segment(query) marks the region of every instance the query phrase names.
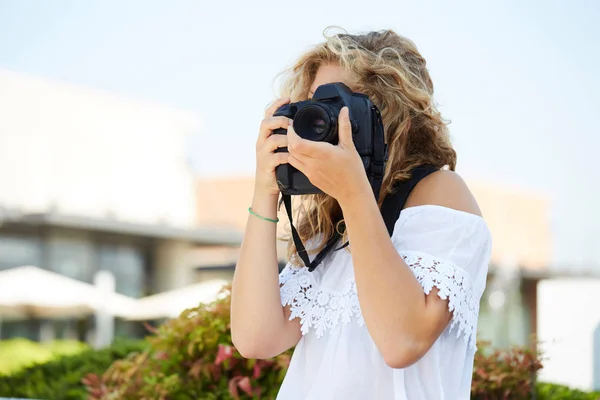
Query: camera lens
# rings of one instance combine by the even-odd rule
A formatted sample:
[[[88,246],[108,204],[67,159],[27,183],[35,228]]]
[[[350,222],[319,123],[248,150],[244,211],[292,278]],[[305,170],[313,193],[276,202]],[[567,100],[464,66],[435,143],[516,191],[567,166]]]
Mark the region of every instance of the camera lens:
[[[337,126],[337,118],[333,109],[324,104],[311,104],[299,110],[294,118],[294,128],[299,136],[305,139],[313,141],[324,141],[333,142],[336,136]]]
[[[322,119],[318,119],[313,121],[313,125],[312,128],[314,132],[320,135],[321,135],[326,132],[327,128],[327,126],[326,122]]]

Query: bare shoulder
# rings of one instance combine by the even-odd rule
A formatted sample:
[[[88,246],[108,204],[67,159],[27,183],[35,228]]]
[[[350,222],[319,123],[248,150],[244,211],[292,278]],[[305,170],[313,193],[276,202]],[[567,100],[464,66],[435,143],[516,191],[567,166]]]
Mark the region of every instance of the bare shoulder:
[[[457,173],[447,170],[440,170],[422,179],[412,191],[406,203],[406,207],[411,207],[423,205],[438,205],[481,216],[481,211],[473,195],[464,180]]]

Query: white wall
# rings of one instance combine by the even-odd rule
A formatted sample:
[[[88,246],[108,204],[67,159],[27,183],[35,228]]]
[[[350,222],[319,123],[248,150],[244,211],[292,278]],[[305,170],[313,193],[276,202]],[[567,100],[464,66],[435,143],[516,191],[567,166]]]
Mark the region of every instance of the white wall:
[[[172,224],[186,225],[194,223],[195,210],[193,177],[186,164],[185,149],[185,136],[200,129],[199,119],[193,114],[179,111],[143,101],[125,99],[103,92],[48,81],[7,71],[0,70],[0,206],[21,208],[26,212],[45,212],[54,204],[61,213],[103,217],[110,213],[119,219],[145,223],[151,223],[163,220]]]
[[[600,346],[596,331],[600,329],[600,279],[556,279],[541,281],[538,285],[538,337],[542,344],[541,349],[545,352],[544,356],[548,358],[544,363],[544,368],[541,372],[540,379],[546,381],[564,384],[584,390],[592,390],[594,385],[594,372],[598,378],[599,371],[594,371],[594,357],[599,358]],[[594,337],[596,333],[596,346],[594,346]],[[600,384],[596,377],[596,385]]]

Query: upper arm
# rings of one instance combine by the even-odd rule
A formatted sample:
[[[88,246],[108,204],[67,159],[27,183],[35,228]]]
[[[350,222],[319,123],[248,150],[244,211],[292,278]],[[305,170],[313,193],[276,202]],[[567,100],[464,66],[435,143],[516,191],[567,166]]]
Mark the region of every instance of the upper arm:
[[[405,208],[426,205],[436,205],[460,211],[481,217],[481,211],[474,197],[461,177],[452,171],[441,170],[434,173],[421,180],[412,192],[407,200]],[[429,349],[452,320],[454,314],[449,306],[449,296],[446,290],[441,294],[439,284],[434,284],[426,294],[426,311],[423,316],[424,320],[422,335],[424,341],[423,346],[423,353]],[[454,246],[452,240],[461,241],[460,234],[455,237],[450,236],[446,239],[449,243],[445,246],[450,248]],[[466,268],[466,265],[455,265],[456,268]],[[414,249],[417,250],[426,251],[427,245],[422,249]],[[454,228],[446,228],[451,232]],[[431,240],[437,240],[434,235]],[[435,247],[445,247],[441,245]]]

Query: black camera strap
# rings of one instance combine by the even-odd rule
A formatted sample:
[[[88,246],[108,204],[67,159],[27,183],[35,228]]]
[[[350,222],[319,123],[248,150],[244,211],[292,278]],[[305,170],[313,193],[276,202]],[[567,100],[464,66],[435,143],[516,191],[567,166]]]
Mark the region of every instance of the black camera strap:
[[[396,182],[394,191],[385,198],[381,208],[381,213],[390,237],[393,233],[394,227],[402,211],[411,192],[422,179],[434,172],[440,170],[436,167],[428,164],[424,164],[414,168],[409,179],[405,181]]]
[[[308,253],[305,248],[293,223],[291,199],[290,195],[282,194],[282,201],[284,204],[289,219],[294,243],[299,256],[311,273],[322,261],[339,240],[342,236],[336,230],[330,238],[324,247],[311,262]]]
[[[416,167],[412,172],[411,176],[408,180],[396,183],[394,191],[384,199],[381,209],[381,214],[387,229],[390,236],[393,234],[394,227],[407,200],[409,195],[417,184],[425,177],[438,170],[438,168],[427,164]],[[282,199],[289,219],[292,232],[292,236],[298,255],[311,273],[324,259],[329,252],[338,242],[342,236],[336,229],[323,248],[311,262],[304,245],[301,240],[297,231],[293,224],[291,200],[291,196],[282,194]],[[344,245],[334,250],[336,251],[344,248],[350,244],[347,241]],[[379,186],[377,193],[381,190]]]
[[[373,156],[370,162],[370,181],[374,194],[376,200],[379,200],[379,196],[388,156],[387,147],[383,130],[384,129],[380,112],[377,107],[372,107],[372,113],[373,119],[372,123],[374,128],[373,139]]]

